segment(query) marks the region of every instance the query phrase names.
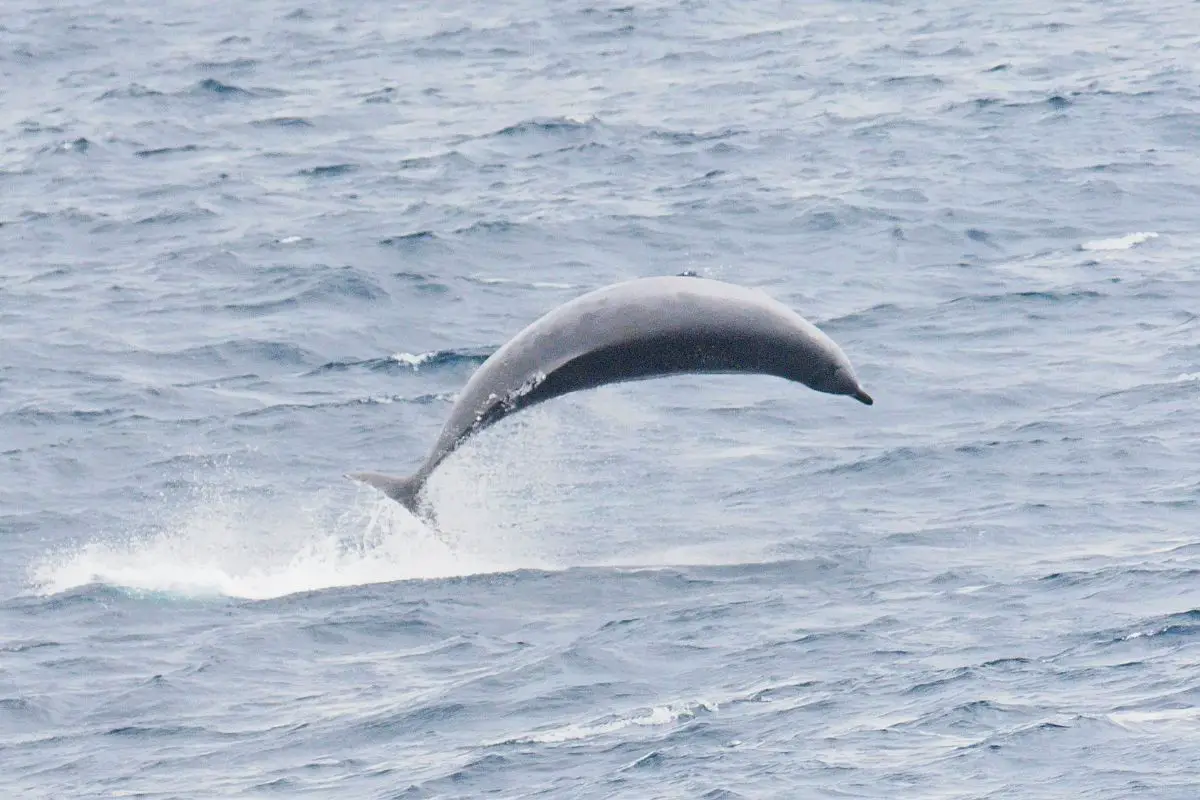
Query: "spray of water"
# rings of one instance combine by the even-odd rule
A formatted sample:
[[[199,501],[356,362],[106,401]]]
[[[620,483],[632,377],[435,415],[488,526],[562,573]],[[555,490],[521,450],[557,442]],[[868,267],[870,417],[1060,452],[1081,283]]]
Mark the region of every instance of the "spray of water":
[[[740,560],[726,548],[666,546],[671,520],[647,512],[644,494],[627,488],[645,484],[645,476],[622,474],[635,463],[627,457],[606,462],[601,450],[629,453],[634,443],[582,439],[566,416],[532,410],[485,433],[442,465],[425,489],[438,520],[434,529],[369,488],[339,483],[315,494],[253,487],[255,476],[228,467],[211,469],[193,482],[198,488],[183,498],[164,496],[136,532],[91,535],[80,543],[46,554],[30,566],[29,578],[37,593],[54,594],[93,584],[194,597],[216,596],[261,599],[344,586],[440,578],[522,569],[558,569],[574,566],[660,566],[669,563],[724,563]],[[604,414],[591,414],[584,424],[588,430],[628,431],[628,420],[605,420],[612,414],[610,401]],[[659,457],[644,456],[647,463],[659,463]]]
[[[330,508],[301,507],[289,502],[295,498],[234,498],[213,487],[207,487],[202,500],[188,504],[151,532],[120,537],[98,537],[75,547],[47,555],[31,567],[31,581],[40,593],[51,594],[95,583],[135,590],[195,596],[224,596],[259,599],[340,586],[460,575],[504,569],[508,565],[461,553],[393,502],[362,492],[349,507],[331,519]]]
[[[182,496],[170,493],[148,506],[137,530],[115,533],[95,533],[70,546],[47,553],[29,567],[29,580],[39,594],[54,594],[97,583],[129,590],[195,597],[231,597],[261,599],[337,587],[410,580],[433,579],[526,568],[555,569],[558,565],[542,531],[548,494],[556,494],[564,479],[558,428],[542,414],[532,414],[459,453],[441,468],[427,490],[438,518],[436,529],[371,489],[339,480],[322,492],[285,491],[276,486],[254,487],[263,478],[223,462],[211,464],[189,482],[196,488]]]

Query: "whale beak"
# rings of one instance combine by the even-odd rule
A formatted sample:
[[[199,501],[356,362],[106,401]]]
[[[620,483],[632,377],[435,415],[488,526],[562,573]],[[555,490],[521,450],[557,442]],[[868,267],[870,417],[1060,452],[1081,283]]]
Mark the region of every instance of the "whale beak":
[[[873,398],[860,387],[856,387],[856,389],[851,396],[860,402],[868,406],[873,405]]]

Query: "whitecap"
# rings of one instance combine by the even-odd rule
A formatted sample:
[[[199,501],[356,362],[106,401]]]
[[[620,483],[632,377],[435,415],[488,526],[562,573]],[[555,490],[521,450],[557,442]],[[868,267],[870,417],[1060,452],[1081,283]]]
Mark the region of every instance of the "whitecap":
[[[717,710],[717,703],[700,700],[656,706],[583,724],[570,724],[537,731],[507,739],[495,744],[555,744],[607,735],[631,727],[647,727],[668,725],[683,719],[691,719],[701,712],[712,712]]]
[[[1108,251],[1127,250],[1159,236],[1157,232],[1135,232],[1117,238],[1097,240],[1083,243],[1081,249],[1087,251]]]
[[[1200,708],[1193,707],[1152,710],[1129,710],[1112,712],[1107,715],[1109,720],[1116,724],[1129,729],[1142,729],[1158,726],[1179,726],[1192,730],[1200,719]]]
[[[413,354],[405,352],[398,352],[391,356],[392,360],[404,365],[412,367],[414,371],[419,369],[422,364],[426,363],[437,354],[432,352],[417,354]]]

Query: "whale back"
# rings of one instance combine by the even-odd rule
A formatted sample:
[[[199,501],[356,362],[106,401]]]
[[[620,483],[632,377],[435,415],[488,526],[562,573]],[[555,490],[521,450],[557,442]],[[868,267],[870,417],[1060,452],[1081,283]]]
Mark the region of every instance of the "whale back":
[[[465,440],[511,414],[562,395],[610,384],[685,373],[748,373],[772,375],[805,384],[819,391],[854,394],[845,388],[848,380],[863,398],[847,357],[829,337],[790,309],[760,291],[708,279],[670,276],[627,281],[586,294],[557,308],[525,328],[481,365],[462,391],[436,443],[417,475],[421,480]]]

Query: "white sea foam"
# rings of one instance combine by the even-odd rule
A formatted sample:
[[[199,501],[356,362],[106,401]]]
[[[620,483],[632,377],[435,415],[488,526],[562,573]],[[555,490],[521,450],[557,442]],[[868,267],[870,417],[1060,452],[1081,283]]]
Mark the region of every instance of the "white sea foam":
[[[666,726],[703,715],[716,713],[722,709],[732,710],[740,706],[742,713],[757,713],[754,709],[766,704],[771,704],[770,713],[779,713],[811,703],[814,696],[807,688],[811,682],[806,676],[793,676],[784,680],[760,681],[740,688],[718,692],[703,698],[677,700],[648,707],[635,708],[597,718],[588,722],[546,726],[536,730],[497,741],[493,744],[553,744],[583,740],[608,735],[630,728]],[[769,695],[770,690],[781,693],[778,700]],[[731,745],[740,744],[734,740]]]
[[[1126,250],[1143,243],[1158,236],[1157,232],[1135,232],[1117,238],[1097,240],[1083,243],[1080,248],[1087,251],[1109,251]]]
[[[405,352],[398,352],[391,356],[392,360],[410,367],[417,371],[422,364],[426,363],[437,354],[432,352],[417,354],[413,354]]]
[[[1145,729],[1159,726],[1176,727],[1194,731],[1200,719],[1200,708],[1194,707],[1187,707],[1157,710],[1132,710],[1113,712],[1107,715],[1111,721],[1123,727],[1134,729]]]
[[[526,288],[547,289],[570,289],[577,287],[573,284],[561,282],[537,281],[523,281],[511,278],[477,274],[469,277],[470,280],[483,285],[512,285]]]
[[[694,718],[699,712],[712,712],[717,710],[717,704],[704,701],[690,701],[657,706],[582,724],[571,724],[550,728],[505,740],[504,744],[554,744],[591,738],[605,735],[631,727],[644,727],[668,725],[683,719]]]

